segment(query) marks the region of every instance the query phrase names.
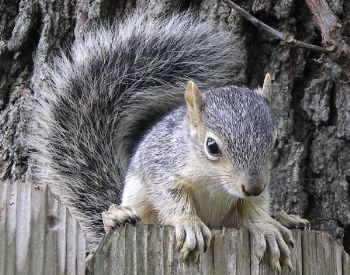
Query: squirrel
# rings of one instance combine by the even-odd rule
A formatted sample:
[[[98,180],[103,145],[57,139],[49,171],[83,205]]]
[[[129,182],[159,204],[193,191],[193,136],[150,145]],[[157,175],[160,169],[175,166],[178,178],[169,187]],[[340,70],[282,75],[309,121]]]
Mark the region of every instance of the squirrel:
[[[286,226],[307,225],[308,221],[294,215],[278,214],[274,218],[270,215],[268,186],[273,147],[276,137],[276,120],[269,106],[272,94],[271,76],[267,74],[262,88],[255,89],[233,86],[235,65],[240,57],[239,43],[230,32],[222,29],[211,22],[202,22],[188,12],[156,17],[140,11],[135,11],[122,21],[110,26],[102,25],[93,28],[73,44],[69,53],[61,53],[44,68],[44,81],[34,93],[32,135],[29,139],[33,164],[32,172],[38,181],[47,183],[79,221],[87,237],[89,251],[94,251],[105,232],[126,223],[142,222],[173,226],[178,248],[183,259],[195,258],[208,247],[211,237],[210,229],[228,227],[247,228],[256,241],[256,256],[261,259],[267,249],[272,267],[280,271],[281,264],[291,267],[290,248],[294,241],[291,233]]]

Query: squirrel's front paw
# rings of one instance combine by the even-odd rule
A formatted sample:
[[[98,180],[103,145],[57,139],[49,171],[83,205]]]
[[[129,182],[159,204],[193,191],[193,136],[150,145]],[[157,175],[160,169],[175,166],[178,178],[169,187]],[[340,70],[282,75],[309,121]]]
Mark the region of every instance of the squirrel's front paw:
[[[311,229],[311,225],[309,221],[300,217],[301,216],[286,213],[285,211],[281,211],[272,215],[272,216],[275,220],[279,222],[286,227],[292,229],[300,229],[309,230]]]
[[[294,247],[294,240],[290,230],[289,230],[281,224],[269,217],[264,220],[259,220],[249,225],[248,228],[254,239],[256,243],[256,255],[260,262],[267,248],[268,252],[269,260],[271,267],[276,270],[280,272],[281,270],[281,265],[285,265],[289,267],[290,270],[292,270],[292,264],[290,256],[290,247]]]
[[[105,232],[107,233],[113,228],[118,227],[124,225],[128,223],[134,224],[139,221],[139,218],[136,212],[130,207],[121,206],[114,204],[112,204],[107,211],[102,212],[102,218],[104,226]]]
[[[191,215],[185,215],[180,217],[176,217],[172,219],[171,224],[175,230],[176,243],[177,248],[180,252],[180,256],[181,260],[191,259],[189,260],[197,261],[199,254],[205,252],[209,246],[212,236],[211,232],[207,226],[199,219],[201,218]]]

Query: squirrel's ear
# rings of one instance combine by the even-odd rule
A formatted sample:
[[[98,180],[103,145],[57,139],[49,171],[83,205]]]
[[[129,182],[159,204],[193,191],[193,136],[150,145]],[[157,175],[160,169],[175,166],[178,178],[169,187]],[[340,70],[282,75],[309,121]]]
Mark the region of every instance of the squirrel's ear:
[[[201,123],[201,119],[200,112],[204,104],[204,102],[201,94],[197,86],[192,80],[188,81],[186,86],[184,96],[185,96],[185,100],[187,107],[187,114],[191,122],[196,126]]]
[[[256,90],[258,94],[259,94],[263,97],[270,103],[272,98],[272,87],[271,76],[268,72],[265,76],[263,86],[262,88]]]

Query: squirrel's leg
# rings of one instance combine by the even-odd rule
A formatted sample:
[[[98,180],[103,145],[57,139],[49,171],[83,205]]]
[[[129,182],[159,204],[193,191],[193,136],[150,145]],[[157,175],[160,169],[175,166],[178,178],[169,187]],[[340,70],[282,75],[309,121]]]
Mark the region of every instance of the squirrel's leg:
[[[207,226],[201,221],[196,212],[190,188],[191,183],[180,177],[167,177],[154,183],[151,179],[147,183],[141,179],[145,178],[134,173],[132,176],[128,176],[123,193],[122,206],[127,206],[133,209],[143,223],[155,223],[174,227],[177,248],[180,252],[180,258],[183,260],[197,260],[200,252],[204,252],[209,245],[211,238],[211,233]]]
[[[270,264],[273,269],[281,271],[281,265],[285,265],[292,269],[292,265],[290,257],[290,247],[294,247],[294,240],[290,230],[277,221],[272,218],[268,212],[267,207],[264,207],[261,200],[254,201],[254,199],[242,200],[242,205],[240,206],[243,213],[243,225],[248,228],[256,243],[256,250],[255,252],[258,259],[261,260],[267,249]]]
[[[102,218],[104,226],[105,232],[107,233],[112,229],[126,224],[127,223],[134,224],[139,221],[139,218],[135,210],[130,207],[125,206],[121,206],[114,204],[112,204],[107,211],[102,212]]]
[[[112,204],[107,211],[102,212],[102,218],[104,226],[105,232],[107,233],[113,228],[121,226],[127,223],[134,224],[139,221],[146,222],[150,222],[149,220],[145,220],[142,212],[144,212],[139,209],[147,209],[144,197],[144,194],[146,194],[146,190],[144,189],[144,185],[141,179],[142,178],[135,173],[127,175],[125,185],[123,191],[123,196],[122,201],[120,205]]]
[[[311,228],[310,222],[308,220],[304,219],[297,215],[289,214],[284,211],[282,211],[272,214],[272,216],[275,220],[279,222],[286,227],[290,229],[304,229],[310,230]]]

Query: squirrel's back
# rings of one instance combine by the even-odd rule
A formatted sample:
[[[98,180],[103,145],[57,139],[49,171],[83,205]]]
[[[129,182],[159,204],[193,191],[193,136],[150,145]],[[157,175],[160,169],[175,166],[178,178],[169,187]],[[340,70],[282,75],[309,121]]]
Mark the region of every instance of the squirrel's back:
[[[45,71],[45,81],[36,92],[34,111],[33,135],[31,139],[32,156],[35,164],[33,170],[36,179],[40,182],[49,183],[52,189],[71,210],[85,230],[91,248],[102,235],[103,231],[101,212],[107,209],[111,204],[120,202],[123,186],[123,180],[128,162],[139,140],[151,125],[169,111],[183,102],[183,85],[189,79],[195,80],[200,86],[221,86],[230,84],[239,58],[239,47],[232,34],[217,28],[212,22],[200,22],[188,13],[184,13],[166,17],[153,18],[146,13],[136,11],[122,22],[117,23],[112,26],[101,26],[93,28],[82,40],[75,42],[68,56],[63,54],[59,57],[55,58]]]

